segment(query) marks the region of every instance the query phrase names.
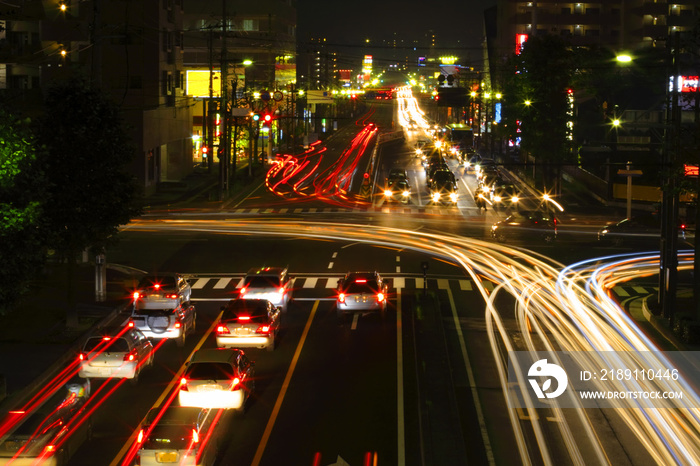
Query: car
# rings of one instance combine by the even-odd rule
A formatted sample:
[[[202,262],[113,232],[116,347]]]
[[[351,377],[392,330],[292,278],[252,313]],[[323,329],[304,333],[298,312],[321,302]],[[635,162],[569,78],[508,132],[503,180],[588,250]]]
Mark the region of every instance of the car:
[[[498,171],[498,166],[494,160],[490,158],[483,158],[479,160],[479,161],[475,163],[474,168],[477,180],[479,180],[484,176],[484,172],[489,171]]]
[[[471,153],[466,159],[464,163],[464,168],[465,166],[466,173],[471,173],[469,172],[475,173],[478,163],[483,159],[480,155],[475,153]]]
[[[190,302],[183,302],[174,309],[138,309],[137,306],[133,306],[131,315],[128,322],[129,325],[138,329],[148,338],[153,340],[168,339],[174,339],[179,347],[184,347],[187,335],[195,331],[196,325],[196,313],[195,306]]]
[[[189,283],[183,275],[176,273],[165,273],[163,274],[147,274],[141,278],[133,295],[134,305],[136,309],[175,309],[184,302],[190,302],[192,290]]]
[[[389,181],[394,181],[402,179],[408,179],[408,175],[405,169],[399,168],[394,168],[390,169],[389,173],[386,179],[389,183]]]
[[[617,246],[626,245],[649,246],[660,247],[661,225],[662,220],[659,212],[649,212],[624,219],[616,223],[607,225],[599,230],[597,235],[599,243],[604,244],[609,244]],[[678,239],[685,242],[686,236],[686,228],[685,223],[679,220],[677,228],[678,230]]]
[[[223,348],[203,348],[194,352],[180,381],[178,396],[179,406],[215,409],[230,409],[242,412],[246,409],[251,394],[255,388],[255,364],[245,354],[241,349]]]
[[[445,203],[456,204],[458,199],[457,188],[457,181],[455,178],[453,173],[448,170],[439,170],[434,173],[430,188],[430,198],[433,203],[438,204],[438,203],[443,204]]]
[[[222,312],[215,329],[217,347],[230,348],[262,348],[271,351],[275,349],[280,329],[281,321],[280,309],[267,300],[234,299],[228,302],[226,306],[221,308]]]
[[[153,345],[139,329],[128,326],[110,326],[96,331],[86,339],[78,356],[80,367],[78,375],[83,378],[122,378],[131,379],[135,384],[142,369],[152,365],[154,358]]]
[[[426,173],[426,177],[427,187],[430,189],[434,180],[435,174],[440,171],[450,171],[448,165],[443,161],[439,161],[441,162],[436,162],[431,164],[428,168]]]
[[[537,239],[542,240],[547,243],[551,243],[556,239],[557,233],[557,218],[549,212],[539,211],[526,211],[514,212],[505,219],[493,224],[491,230],[492,237],[499,242],[504,242],[513,239]]]
[[[0,437],[0,465],[68,465],[72,453],[79,449],[82,444],[92,438],[92,421],[86,408],[90,393],[90,382],[85,379],[73,378],[32,411],[26,412],[19,410],[10,412],[9,416],[21,416],[21,419],[7,418],[16,426]]]
[[[503,181],[500,175],[500,171],[495,167],[486,166],[480,170],[477,176],[477,185],[484,186],[490,189],[494,186],[492,185],[503,183]]]
[[[341,317],[346,314],[350,314],[361,311],[379,311],[383,313],[386,309],[387,303],[388,286],[377,271],[371,272],[349,272],[342,278],[338,282],[336,304],[337,316]]]
[[[490,197],[494,210],[501,208],[517,208],[522,198],[522,194],[514,183],[501,182],[493,185],[492,189],[490,191]]]
[[[286,312],[292,293],[293,278],[289,276],[287,267],[266,267],[254,268],[249,270],[244,278],[242,286],[239,292],[239,298],[244,299],[265,299],[273,303],[272,304],[281,308],[282,312]]]
[[[486,187],[481,186],[477,186],[474,192],[474,198],[475,204],[477,208],[487,210],[487,205],[491,203],[490,198],[490,191],[485,188]]]
[[[135,463],[141,466],[155,466],[167,464],[210,466],[215,463],[222,440],[223,427],[218,426],[222,420],[222,416],[218,410],[184,407],[170,405],[165,407],[152,408],[147,414],[137,435],[136,442],[136,454]]]
[[[387,202],[395,202],[408,203],[411,199],[411,189],[407,179],[405,178],[397,178],[399,179],[389,180],[384,190],[384,200]]]

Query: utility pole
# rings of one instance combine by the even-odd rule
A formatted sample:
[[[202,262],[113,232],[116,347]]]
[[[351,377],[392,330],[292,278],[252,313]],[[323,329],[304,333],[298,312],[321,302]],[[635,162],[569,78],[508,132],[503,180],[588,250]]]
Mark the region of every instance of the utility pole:
[[[230,150],[229,137],[228,132],[229,128],[228,93],[228,71],[227,48],[227,23],[226,0],[223,0],[222,17],[222,35],[221,58],[221,110],[222,114],[219,150],[220,180],[220,200],[224,200],[227,196],[228,192],[228,164]]]
[[[662,205],[662,222],[660,248],[659,297],[664,318],[669,319],[669,324],[673,326],[675,313],[678,257],[677,259],[678,233],[679,197],[677,189],[677,170],[678,153],[680,146],[680,114],[678,80],[680,73],[680,32],[675,32],[672,56],[670,102],[667,112],[667,127],[665,137],[663,164],[666,171],[667,181],[664,186]]]
[[[206,105],[205,116],[206,114],[205,127],[205,144],[208,150],[207,155],[207,170],[210,174],[213,170],[213,160],[214,156],[213,143],[213,103],[214,105],[213,93],[213,28],[210,27],[208,37],[210,70],[209,75],[209,98]]]

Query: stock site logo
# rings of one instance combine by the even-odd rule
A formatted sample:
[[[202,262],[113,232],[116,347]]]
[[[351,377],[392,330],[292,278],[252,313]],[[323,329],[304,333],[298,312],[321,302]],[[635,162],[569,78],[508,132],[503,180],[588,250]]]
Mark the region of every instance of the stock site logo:
[[[528,371],[529,381],[535,393],[539,399],[548,398],[555,398],[561,395],[567,387],[568,379],[563,369],[558,364],[549,364],[546,359],[542,359],[535,362]],[[557,383],[556,390],[549,392],[551,388],[553,378]],[[547,377],[540,386],[539,381],[542,377]]]

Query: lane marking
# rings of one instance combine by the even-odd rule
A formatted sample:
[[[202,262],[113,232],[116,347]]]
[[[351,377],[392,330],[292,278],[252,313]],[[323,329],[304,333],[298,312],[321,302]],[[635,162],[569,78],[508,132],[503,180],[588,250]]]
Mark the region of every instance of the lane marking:
[[[404,398],[403,355],[402,332],[402,296],[400,287],[397,292],[397,302],[396,307],[397,319],[396,323],[397,351],[397,466],[405,466],[405,442],[404,409]]]
[[[472,288],[471,281],[467,280],[459,280],[460,288],[460,290],[465,291],[472,291]]]
[[[312,278],[308,278],[305,280],[303,288],[314,288],[316,285],[318,280],[319,279],[314,277]]]
[[[193,289],[200,289],[204,288],[204,287],[210,279],[208,278],[199,278],[195,283],[191,285],[192,290]]]
[[[334,262],[330,262],[328,266],[328,269],[332,269],[334,264]]]
[[[490,441],[486,427],[485,420],[476,384],[469,357],[466,348],[465,341],[451,289],[448,287],[446,290],[447,292],[456,332],[458,336],[459,343],[467,374],[477,416],[484,445],[485,451],[489,465],[496,465]]]
[[[351,330],[355,330],[357,328],[358,320],[359,322],[360,313],[355,312],[354,314],[353,312],[353,318],[351,326]]]
[[[300,356],[301,351],[307,337],[312,322],[318,307],[320,301],[315,301],[314,305],[311,311],[303,332],[296,349],[290,365],[287,371],[285,378],[262,437],[255,454],[251,466],[258,466],[260,462],[278,415],[286,392],[289,387],[292,376]]]

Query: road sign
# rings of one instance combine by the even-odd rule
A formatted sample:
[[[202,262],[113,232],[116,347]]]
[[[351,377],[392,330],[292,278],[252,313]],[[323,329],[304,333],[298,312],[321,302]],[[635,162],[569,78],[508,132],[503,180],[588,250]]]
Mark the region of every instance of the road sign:
[[[624,176],[630,176],[635,177],[643,175],[641,170],[630,170],[620,169],[617,171],[617,175]]]

